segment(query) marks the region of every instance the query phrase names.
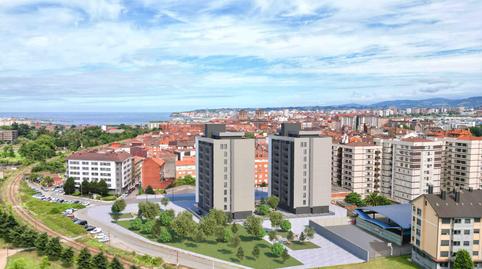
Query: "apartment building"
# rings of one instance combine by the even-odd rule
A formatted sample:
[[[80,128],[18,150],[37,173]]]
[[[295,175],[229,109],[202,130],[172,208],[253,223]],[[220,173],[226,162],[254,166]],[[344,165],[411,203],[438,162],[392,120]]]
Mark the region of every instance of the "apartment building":
[[[197,166],[196,177],[196,202],[198,207],[204,211],[208,211],[213,208],[219,209],[231,214],[233,218],[244,218],[250,215],[254,211],[255,199],[254,189],[255,143],[254,139],[246,139],[243,132],[226,132],[225,124],[206,124],[203,137],[196,137],[196,159]]]
[[[408,139],[393,140],[392,176],[392,194],[391,198],[395,201],[401,203],[407,203],[422,194],[428,193],[429,187],[432,187],[434,192],[440,192],[443,141],[435,141],[419,138],[406,138]]]
[[[445,143],[442,187],[444,190],[451,191],[474,189],[482,189],[482,137],[477,137],[463,136],[458,138],[446,138]]]
[[[482,227],[481,223],[482,211],[482,190],[450,193],[443,191],[439,194],[425,194],[420,196],[411,202],[412,206],[412,231],[411,235],[412,253],[412,260],[424,268],[436,269],[443,268],[451,268],[457,251],[464,249],[470,253],[475,264],[475,268],[482,268],[482,248],[480,231]]]
[[[74,153],[67,158],[67,167],[66,176],[74,178],[77,187],[79,186],[84,179],[90,182],[96,181],[105,180],[110,190],[116,194],[120,194],[132,187],[133,183],[132,176],[133,178],[132,158],[129,153],[122,151],[116,152],[112,150],[98,150],[100,151],[78,152]]]
[[[376,145],[381,146],[381,172],[380,178],[381,186],[380,191],[383,196],[391,198],[392,196],[392,187],[393,153],[393,144],[391,139],[383,139],[377,138],[373,140]]]
[[[255,185],[258,186],[268,184],[268,173],[269,175],[268,168],[269,164],[268,157],[268,145],[266,139],[261,139],[263,140],[257,140],[256,142],[255,155]]]
[[[18,136],[18,131],[16,130],[0,130],[0,141],[12,142],[15,141]]]
[[[277,196],[280,200],[279,207],[296,214],[315,213],[324,213],[329,212],[329,207],[331,191],[331,158],[332,142],[330,137],[320,137],[319,132],[307,131],[301,131],[301,124],[283,123],[278,135],[269,136],[269,195]]]
[[[333,145],[332,163],[332,182],[344,188],[357,193],[364,197],[373,192],[381,192],[381,164],[382,146],[372,144],[363,142],[353,142],[355,143]]]

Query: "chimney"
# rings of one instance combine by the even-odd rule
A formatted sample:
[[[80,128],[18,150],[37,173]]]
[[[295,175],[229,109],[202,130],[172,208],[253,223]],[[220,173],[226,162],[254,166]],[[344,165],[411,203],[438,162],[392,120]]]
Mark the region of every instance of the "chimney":
[[[447,196],[447,192],[444,190],[442,190],[440,194],[440,198],[443,200],[446,200]]]
[[[455,202],[459,203],[460,201],[461,192],[460,191],[456,191],[454,194],[454,198]]]
[[[428,185],[428,189],[427,193],[429,194],[433,194],[433,185]]]

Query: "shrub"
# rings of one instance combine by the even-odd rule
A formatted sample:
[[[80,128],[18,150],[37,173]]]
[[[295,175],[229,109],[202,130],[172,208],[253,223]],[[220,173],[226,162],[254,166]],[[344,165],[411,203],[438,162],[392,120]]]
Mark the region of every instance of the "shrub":
[[[281,243],[274,243],[271,248],[271,251],[274,256],[279,257],[281,256],[285,248],[284,247]]]
[[[261,204],[263,205],[259,205],[256,209],[256,213],[260,215],[268,215],[270,211],[271,210],[269,205],[265,204]]]
[[[291,224],[289,220],[283,220],[280,225],[280,226],[282,230],[282,231],[287,232],[291,230]]]

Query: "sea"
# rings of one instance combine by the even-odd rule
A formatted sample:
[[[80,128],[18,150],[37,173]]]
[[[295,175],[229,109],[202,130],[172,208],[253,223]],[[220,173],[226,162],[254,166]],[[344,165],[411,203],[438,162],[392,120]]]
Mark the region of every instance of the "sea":
[[[171,112],[0,112],[0,118],[8,118],[27,119],[66,125],[117,125],[121,124],[132,125],[138,125],[145,124],[151,121],[165,121],[170,119]]]

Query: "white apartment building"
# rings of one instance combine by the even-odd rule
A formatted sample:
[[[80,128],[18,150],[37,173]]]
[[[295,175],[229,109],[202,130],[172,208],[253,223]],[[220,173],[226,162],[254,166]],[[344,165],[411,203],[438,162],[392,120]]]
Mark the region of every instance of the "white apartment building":
[[[357,193],[364,197],[373,192],[381,192],[381,164],[382,146],[361,142],[356,142],[354,143],[333,145],[333,151],[332,158],[333,162],[332,169],[332,182],[349,190]]]
[[[104,150],[106,151],[77,152],[71,155],[67,159],[67,177],[73,177],[77,186],[79,186],[84,179],[90,182],[96,181],[105,180],[110,190],[119,195],[130,188],[133,182],[132,180],[133,176],[132,159],[129,153],[123,151],[115,152],[111,150]]]
[[[420,195],[428,193],[429,186],[433,186],[433,193],[439,193],[441,184],[441,172],[443,145],[443,141],[435,141],[419,138],[406,138],[408,139],[393,140],[392,165],[392,188],[391,199],[397,202],[403,203],[407,203],[414,199]]]
[[[446,138],[445,141],[443,176],[442,185],[444,189],[449,191],[466,190],[470,188],[474,190],[478,189],[482,189],[482,137],[461,137],[459,138]]]

